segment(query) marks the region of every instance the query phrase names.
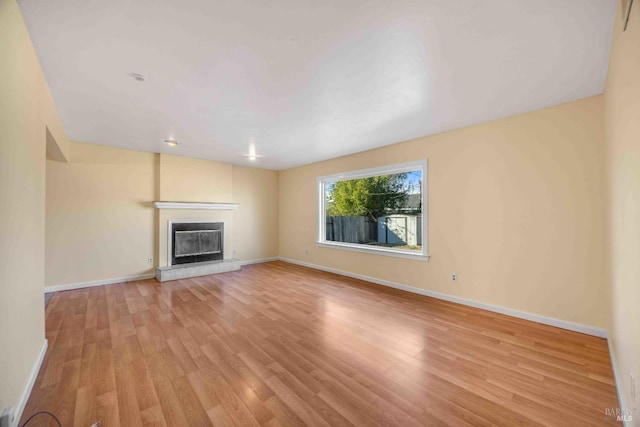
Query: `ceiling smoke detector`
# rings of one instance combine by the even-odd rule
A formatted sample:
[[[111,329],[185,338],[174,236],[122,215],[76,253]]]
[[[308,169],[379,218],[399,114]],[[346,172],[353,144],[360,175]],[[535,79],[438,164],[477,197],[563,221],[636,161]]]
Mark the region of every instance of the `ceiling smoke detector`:
[[[142,82],[146,81],[146,77],[144,75],[136,73],[127,73],[127,75],[137,81]]]

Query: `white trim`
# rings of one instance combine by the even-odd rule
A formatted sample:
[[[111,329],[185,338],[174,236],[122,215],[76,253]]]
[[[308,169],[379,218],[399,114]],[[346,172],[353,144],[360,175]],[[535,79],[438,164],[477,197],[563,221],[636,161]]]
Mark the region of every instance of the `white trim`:
[[[85,282],[71,283],[73,284],[57,285],[51,286],[44,288],[44,292],[48,293],[86,288],[98,286],[107,285],[154,278],[156,274],[145,274],[143,275],[132,276],[117,278],[100,280]],[[266,258],[242,261],[240,261],[240,265],[246,265],[277,261],[281,258],[277,257],[269,257],[271,258]]]
[[[128,282],[132,281],[143,280],[156,277],[154,273],[141,275],[131,276],[116,278],[74,283],[68,284],[50,286],[44,288],[44,292],[47,293],[79,289],[112,284]]]
[[[408,172],[416,170],[418,168],[426,167],[426,160],[418,160],[409,162],[387,165],[353,171],[336,173],[336,174],[327,175],[318,177],[318,180],[330,180],[340,181],[353,179],[370,177],[380,175]]]
[[[242,266],[256,264],[269,262],[278,261],[280,257],[269,257],[271,258],[266,258],[250,260],[240,261],[240,265]]]
[[[402,290],[409,292],[486,310],[514,317],[560,328],[582,333],[603,338],[607,338],[607,331],[603,329],[577,323],[554,318],[518,310],[486,303],[442,293],[414,287],[398,283],[331,268],[287,258],[280,257],[280,260],[286,262],[328,272],[362,280]]]
[[[12,427],[17,427],[20,420],[23,414],[25,407],[30,396],[38,374],[45,357],[48,346],[48,342],[45,338],[30,373],[27,384],[19,400],[16,412],[12,414],[12,418],[9,424]]]
[[[393,249],[372,245],[356,244],[352,244],[340,242],[332,242],[326,241],[324,242],[316,242],[316,246],[353,251],[358,252],[388,256],[424,261],[428,261],[430,257],[428,254],[424,255],[421,253],[414,251],[413,252],[401,250]]]
[[[410,162],[388,165],[372,168],[334,174],[317,177],[317,245],[335,249],[358,250],[367,253],[374,253],[386,256],[394,256],[425,261],[429,259],[428,242],[428,168],[427,160],[418,160]],[[376,249],[364,244],[348,244],[326,240],[326,225],[325,186],[327,182],[334,182],[383,175],[415,171],[419,169],[422,173],[422,192],[421,196],[422,212],[421,218],[422,242],[422,248],[420,252],[411,252],[387,248],[383,249]]]
[[[413,293],[474,307],[522,319],[603,338],[608,338],[607,330],[600,328],[581,324],[536,314],[481,302],[465,298],[405,285],[398,283],[327,267],[283,257],[272,257],[260,259],[241,261],[241,265],[247,265],[281,260],[285,262],[358,279],[385,286],[403,290]],[[52,286],[44,288],[45,293],[84,288],[154,278],[156,274],[146,274],[144,275],[132,276],[119,278]],[[617,384],[619,385],[614,354],[609,341],[611,359]],[[622,396],[619,394],[620,405],[623,406]]]
[[[206,203],[184,202],[174,202],[154,201],[153,203],[156,208],[161,209],[189,209],[212,210],[234,210],[239,208],[239,204],[235,203]]]
[[[627,408],[624,401],[624,394],[622,391],[622,384],[621,379],[617,365],[617,359],[616,359],[611,339],[607,339],[609,352],[614,376],[614,380],[616,388],[619,408],[623,414],[627,414]],[[623,426],[627,427],[631,427],[631,421],[623,421]]]

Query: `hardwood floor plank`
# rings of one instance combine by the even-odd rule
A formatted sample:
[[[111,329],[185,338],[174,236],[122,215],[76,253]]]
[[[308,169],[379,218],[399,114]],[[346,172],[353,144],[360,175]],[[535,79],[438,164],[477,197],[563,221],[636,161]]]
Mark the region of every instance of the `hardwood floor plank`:
[[[218,427],[222,427],[233,426],[237,424],[230,418],[225,409],[220,406],[215,406],[206,412],[214,426]]]
[[[135,393],[140,411],[143,411],[149,408],[159,406],[159,401],[148,369],[146,360],[143,358],[138,358],[130,363],[129,370],[132,375],[135,389]]]
[[[82,350],[82,356],[80,368],[79,387],[83,387],[92,385],[96,382],[97,366],[97,354],[95,342],[90,344],[85,344]]]
[[[201,404],[197,396],[186,377],[180,376],[172,380],[172,384],[173,388],[187,420],[187,425],[194,426],[200,426],[204,427],[213,425]]]
[[[144,426],[162,427],[166,427],[167,425],[160,405],[156,405],[148,408],[142,411],[141,414],[142,422]]]
[[[290,408],[281,401],[277,395],[274,396],[266,400],[265,404],[270,410],[281,425],[290,426],[301,426],[306,425]]]
[[[43,362],[43,367],[44,375],[42,380],[41,387],[58,384],[61,380],[64,368],[65,359],[66,359],[67,348],[63,347],[55,347],[47,351],[46,366]]]
[[[136,394],[136,385],[131,371],[129,362],[126,359],[115,357],[115,373],[117,400],[120,418],[120,424],[123,426],[129,426],[133,427],[142,426],[142,422]]]
[[[236,369],[239,367],[242,369],[241,363],[238,363],[234,355],[227,354],[213,362],[209,359],[205,360],[201,360],[199,364],[204,371],[214,374],[223,378],[229,387],[228,394],[234,397],[243,404],[231,400],[231,407],[236,407],[239,415],[244,413],[246,409],[255,421],[261,424],[273,418],[273,415],[263,403],[263,399],[258,395],[252,386],[254,384],[248,384]],[[260,382],[260,385],[266,388],[266,384]],[[265,396],[270,397],[273,393],[269,393]],[[242,418],[246,418],[246,416],[242,414]]]
[[[50,345],[21,421],[40,409],[55,413],[65,426],[88,426],[99,420],[102,426],[290,426],[295,425],[328,426],[352,425],[363,426],[525,426],[618,425],[604,410],[619,407],[606,340],[598,338],[280,262],[246,266],[240,271],[163,283],[147,280],[55,293],[46,308],[46,333]],[[43,419],[32,425],[54,425]]]
[[[109,341],[105,342],[98,342],[96,349],[96,386],[97,394],[100,395],[116,390],[115,375],[114,360],[113,351]]]
[[[97,402],[95,388],[92,384],[82,387],[77,390],[75,406],[74,423],[74,427],[80,427],[91,426],[97,419]]]
[[[99,421],[101,426],[120,427],[120,418],[118,404],[117,392],[114,390],[97,396],[96,401],[96,415],[97,421]]]
[[[162,410],[165,419],[168,426],[188,426],[187,418],[184,413],[180,402],[173,388],[169,378],[160,376],[161,377],[152,378]]]
[[[73,425],[78,386],[79,382],[80,360],[76,360],[65,362],[60,382],[56,384],[54,395],[55,399],[53,403],[51,412],[55,414],[63,425]]]

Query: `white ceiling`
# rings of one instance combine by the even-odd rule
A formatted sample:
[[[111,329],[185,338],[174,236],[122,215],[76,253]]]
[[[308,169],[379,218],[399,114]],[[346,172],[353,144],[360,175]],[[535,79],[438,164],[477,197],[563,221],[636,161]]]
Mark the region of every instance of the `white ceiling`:
[[[68,136],[73,140],[154,152],[163,152],[274,169],[282,169],[390,144],[603,93],[616,3],[612,0],[216,0],[18,0]],[[244,157],[253,143],[260,158],[253,162]],[[144,74],[148,81],[140,83],[126,75],[130,72]],[[172,148],[162,142],[173,136],[180,144]]]

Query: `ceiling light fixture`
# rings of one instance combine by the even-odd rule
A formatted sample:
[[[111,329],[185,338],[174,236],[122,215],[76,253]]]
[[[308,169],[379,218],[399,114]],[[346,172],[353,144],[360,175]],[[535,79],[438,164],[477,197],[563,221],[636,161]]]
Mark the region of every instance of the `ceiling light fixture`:
[[[255,146],[255,142],[251,142],[249,146],[249,152],[248,154],[244,154],[243,156],[248,158],[251,161],[255,161],[258,157],[262,157],[256,154]],[[250,140],[253,141],[253,138]]]
[[[244,154],[243,156],[248,158],[250,161],[254,161],[261,156],[260,156],[256,154],[255,143],[253,142],[251,142],[249,146],[249,152],[248,154]]]
[[[251,154],[243,154],[243,157],[245,157],[249,159],[250,161],[254,161],[258,158],[262,157],[262,156],[250,153]]]
[[[174,147],[178,145],[178,142],[174,139],[171,138],[164,141],[167,145]]]

